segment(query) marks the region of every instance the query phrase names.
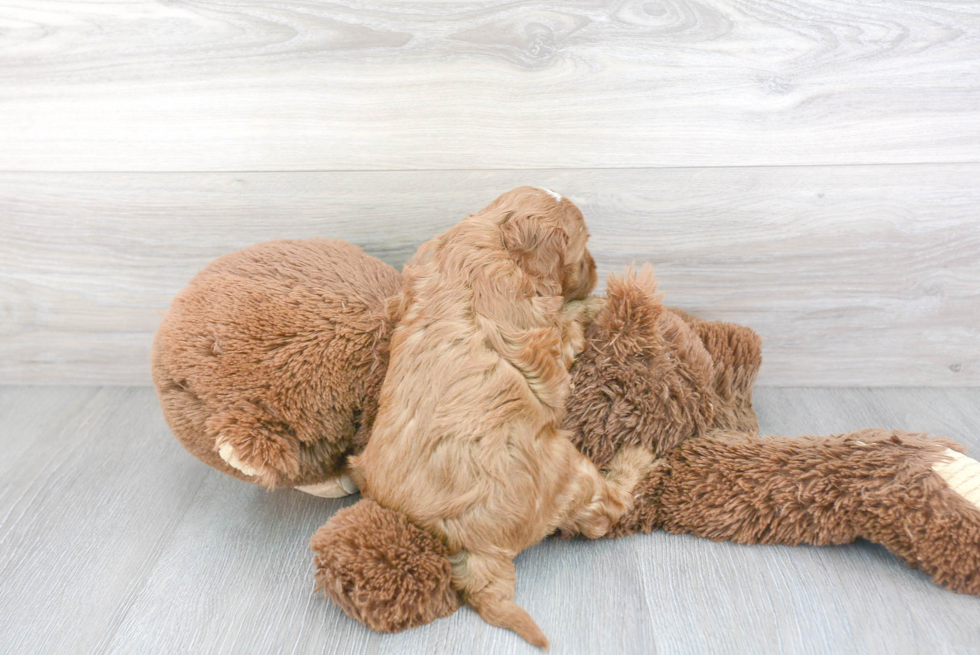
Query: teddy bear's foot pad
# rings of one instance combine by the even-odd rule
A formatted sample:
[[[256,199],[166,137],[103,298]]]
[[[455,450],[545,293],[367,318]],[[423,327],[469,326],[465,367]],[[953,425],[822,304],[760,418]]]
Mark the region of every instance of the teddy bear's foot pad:
[[[360,490],[347,474],[341,474],[324,482],[311,485],[297,486],[295,489],[311,495],[327,498],[341,498],[355,493]]]
[[[947,449],[943,454],[947,458],[933,465],[933,470],[946,482],[948,486],[980,510],[980,462],[951,449]]]

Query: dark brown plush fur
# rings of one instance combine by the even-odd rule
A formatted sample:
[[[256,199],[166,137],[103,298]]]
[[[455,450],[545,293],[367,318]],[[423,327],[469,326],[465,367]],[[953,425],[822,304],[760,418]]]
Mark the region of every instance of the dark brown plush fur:
[[[624,279],[611,275],[607,282],[606,306],[588,329],[586,349],[571,369],[573,392],[568,401],[564,427],[572,432],[577,447],[600,467],[606,465],[623,445],[643,445],[661,456],[686,439],[703,435],[711,428],[757,430],[757,421],[751,407],[751,390],[761,362],[761,341],[753,331],[738,325],[703,321],[663,305],[651,270],[648,266],[637,276],[630,272]]]
[[[616,536],[662,529],[674,533],[688,533],[714,540],[751,544],[824,545],[848,543],[861,538],[883,545],[914,568],[921,568],[940,584],[955,591],[980,595],[980,511],[950,489],[932,468],[947,449],[964,450],[953,441],[910,432],[869,429],[828,437],[760,437],[743,433],[714,431],[702,438],[685,441],[659,461],[659,469],[640,486],[635,512],[617,525]]]
[[[572,430],[577,446],[601,468],[626,444],[652,446],[659,458],[654,472],[637,487],[635,507],[611,531],[615,537],[657,529],[743,543],[838,544],[864,538],[883,545],[948,589],[980,596],[980,511],[949,487],[932,468],[955,443],[918,434],[875,429],[828,437],[759,437],[751,402],[752,386],[762,360],[759,336],[743,326],[701,320],[664,306],[650,271],[608,280],[607,303],[587,332],[586,350],[573,367],[565,426]],[[262,245],[224,258],[205,270],[175,302],[154,345],[154,377],[166,415],[175,433],[192,453],[222,471],[246,480],[214,454],[215,427],[241,427],[242,439],[273,441],[294,435],[300,453],[297,470],[271,481],[278,485],[312,484],[334,476],[368,436],[378,388],[387,362],[387,340],[391,330],[384,301],[398,286],[399,274],[348,245],[319,240]],[[318,583],[348,614],[375,629],[395,632],[451,613],[459,605],[449,586],[450,569],[444,545],[399,514],[363,499],[330,520],[313,538]],[[212,420],[227,413],[248,419]]]

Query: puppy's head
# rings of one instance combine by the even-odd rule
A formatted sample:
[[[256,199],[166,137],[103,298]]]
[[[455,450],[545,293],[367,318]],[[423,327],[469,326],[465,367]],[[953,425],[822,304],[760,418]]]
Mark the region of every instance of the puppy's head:
[[[549,190],[532,187],[519,187],[502,195],[485,209],[498,222],[503,246],[507,253],[532,280],[543,295],[561,295],[567,300],[583,299],[591,292],[597,281],[595,262],[586,247],[588,233],[581,211],[570,201]]]

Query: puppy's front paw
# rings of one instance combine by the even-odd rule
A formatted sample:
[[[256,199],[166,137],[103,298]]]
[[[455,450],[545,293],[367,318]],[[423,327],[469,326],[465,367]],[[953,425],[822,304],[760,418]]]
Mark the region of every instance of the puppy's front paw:
[[[563,312],[568,319],[580,323],[585,330],[595,319],[605,306],[606,302],[606,298],[599,296],[590,296],[582,300],[576,300],[566,303],[563,308]]]
[[[641,446],[624,446],[616,454],[610,462],[606,476],[609,483],[616,486],[626,493],[631,494],[636,485],[648,475],[652,469],[655,459],[654,453],[648,448]]]
[[[583,316],[582,321],[586,327],[590,325],[606,306],[606,298],[599,296],[590,296],[583,300]]]

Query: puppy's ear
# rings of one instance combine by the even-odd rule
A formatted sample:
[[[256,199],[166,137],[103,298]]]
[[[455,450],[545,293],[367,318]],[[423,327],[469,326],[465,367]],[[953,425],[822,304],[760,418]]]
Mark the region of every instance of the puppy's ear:
[[[514,261],[529,275],[534,278],[558,279],[566,254],[569,239],[568,235],[554,219],[528,214],[512,214],[501,226],[502,243]]]

